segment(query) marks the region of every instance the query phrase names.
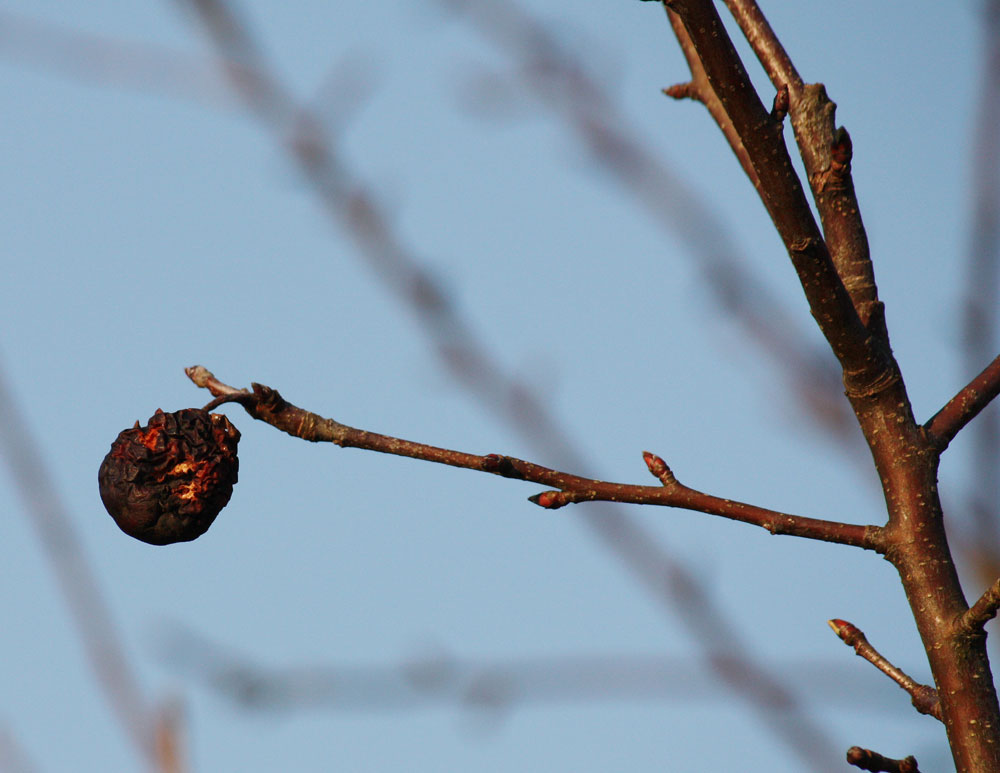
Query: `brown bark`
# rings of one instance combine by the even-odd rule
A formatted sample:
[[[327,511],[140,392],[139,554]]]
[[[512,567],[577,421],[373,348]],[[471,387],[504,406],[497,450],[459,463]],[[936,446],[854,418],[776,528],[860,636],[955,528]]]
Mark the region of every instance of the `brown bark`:
[[[785,244],[815,318],[843,369],[846,393],[869,446],[882,484],[889,518],[885,527],[886,557],[898,570],[931,667],[941,702],[941,710],[957,771],[1000,771],[1000,712],[982,630],[961,624],[969,610],[948,544],[937,487],[938,454],[945,443],[985,402],[977,396],[970,408],[951,406],[930,425],[940,430],[937,437],[916,423],[898,366],[892,355],[874,285],[874,276],[849,173],[850,149],[847,133],[833,132],[832,107],[820,87],[803,88],[782,50],[772,44],[754,2],[732,0],[745,13],[736,15],[761,57],[772,62],[771,78],[790,78],[790,111],[807,168],[818,208],[823,214],[825,238],[820,236],[775,122],[757,96],[712,3],[707,0],[677,0],[664,5],[677,16],[754,169],[762,199]]]

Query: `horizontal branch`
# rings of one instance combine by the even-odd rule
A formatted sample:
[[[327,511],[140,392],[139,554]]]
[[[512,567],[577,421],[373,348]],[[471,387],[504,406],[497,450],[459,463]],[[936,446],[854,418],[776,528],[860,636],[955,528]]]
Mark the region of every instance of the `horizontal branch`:
[[[164,627],[157,647],[163,665],[179,677],[194,680],[243,708],[273,712],[322,710],[410,712],[433,706],[512,712],[534,705],[634,701],[692,704],[726,700],[726,690],[701,668],[700,656],[628,653],[582,654],[571,652],[538,656],[524,654],[496,658],[464,657],[439,644],[429,651],[414,651],[398,659],[363,663],[321,661],[290,666],[264,663],[182,626]],[[812,699],[830,705],[856,707],[859,693],[872,697],[874,711],[890,710],[871,683],[845,664],[782,656],[780,671],[798,684],[808,684]],[[772,695],[771,711],[779,721],[788,721],[800,708]],[[717,656],[724,666],[744,675],[742,658],[733,654]]]
[[[226,402],[238,402],[255,419],[262,420],[291,435],[313,442],[330,442],[342,447],[353,447],[454,466],[550,486],[557,490],[543,492],[530,498],[533,503],[552,510],[575,502],[603,501],[676,507],[717,515],[764,528],[772,533],[803,537],[883,552],[880,527],[842,523],[788,514],[702,493],[679,484],[662,459],[648,452],[644,454],[647,466],[663,485],[651,486],[607,482],[563,472],[509,456],[494,454],[480,455],[447,449],[354,428],[297,407],[284,400],[276,390],[254,383],[251,391],[232,387],[221,382],[202,366],[186,368],[187,375],[196,385],[208,389],[216,398],[204,407],[208,411]]]
[[[932,716],[943,722],[937,689],[917,682],[891,663],[870,644],[862,631],[852,624],[842,619],[832,619],[827,622],[833,631],[849,646],[853,647],[858,655],[871,663],[894,681],[911,696],[912,703],[918,712]]]
[[[925,428],[932,438],[939,451],[943,451],[955,436],[991,402],[1000,392],[1000,355],[998,355],[985,369],[964,387],[937,413],[925,424]]]

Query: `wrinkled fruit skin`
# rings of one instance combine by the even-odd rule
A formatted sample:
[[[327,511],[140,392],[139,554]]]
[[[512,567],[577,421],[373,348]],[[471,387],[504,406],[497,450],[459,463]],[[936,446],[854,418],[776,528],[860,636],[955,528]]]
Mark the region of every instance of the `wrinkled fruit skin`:
[[[145,427],[135,426],[120,433],[102,463],[99,472],[100,496],[109,514],[126,534],[149,544],[160,545],[193,540],[205,533],[230,498],[238,476],[237,445],[241,434],[224,416],[197,409],[186,409],[171,413],[156,412]]]

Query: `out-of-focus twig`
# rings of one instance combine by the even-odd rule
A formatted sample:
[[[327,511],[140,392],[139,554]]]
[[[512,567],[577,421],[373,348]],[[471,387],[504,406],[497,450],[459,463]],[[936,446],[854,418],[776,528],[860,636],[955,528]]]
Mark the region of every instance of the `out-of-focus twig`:
[[[984,51],[980,83],[976,93],[979,99],[978,113],[970,158],[972,183],[970,205],[972,216],[968,254],[963,326],[964,332],[964,371],[973,374],[1000,349],[1000,303],[997,296],[1000,291],[1000,0],[990,0],[981,6]],[[980,414],[969,431],[972,446],[969,471],[967,508],[971,519],[971,533],[967,538],[982,581],[990,581],[1000,570],[1000,481],[997,461],[1000,456],[1000,411],[995,406]]]
[[[0,12],[0,58],[54,73],[63,78],[96,82],[103,86],[117,86],[146,93],[179,98],[208,105],[234,107],[238,104],[213,62],[149,43],[131,43],[98,34],[90,34],[54,23],[21,16],[4,10]]]
[[[0,723],[0,770],[4,773],[39,773],[39,769],[5,723]]]
[[[794,335],[795,326],[760,282],[747,270],[739,248],[726,234],[726,228],[705,204],[626,128],[626,124],[603,92],[604,103],[580,102],[577,90],[565,91],[567,75],[586,84],[588,92],[602,94],[601,87],[582,70],[559,63],[570,54],[563,50],[544,73],[529,66],[519,72],[524,83],[546,108],[559,108],[565,100],[552,98],[552,92],[572,95],[577,108],[572,114],[556,110],[583,139],[598,162],[649,211],[654,220],[685,242],[716,299],[786,377],[789,388],[805,412],[827,430],[825,435],[851,447],[856,436],[840,395],[839,379],[824,353]],[[233,104],[231,93],[205,62],[176,51],[144,44],[135,44],[0,12],[0,55],[12,61],[57,72],[63,76],[215,105]],[[308,136],[315,128],[315,114],[304,116],[299,139],[305,147],[314,145]],[[257,80],[243,63],[232,67],[243,80]],[[531,56],[530,47],[522,47],[524,56]],[[579,120],[589,112],[592,118]]]
[[[711,205],[665,165],[660,155],[651,150],[629,126],[615,99],[568,47],[560,44],[557,34],[514,2],[493,3],[476,0],[440,0],[470,23],[513,62],[513,76],[524,92],[533,96],[539,106],[559,119],[588,151],[593,161],[642,207],[657,225],[674,238],[679,238],[721,310],[730,316],[769,359],[775,372],[784,374],[788,388],[806,414],[823,428],[825,436],[854,451],[858,436],[843,397],[840,377],[827,352],[821,351],[798,334],[800,328],[782,304],[748,268],[752,264]],[[692,87],[698,88],[683,95],[703,99],[725,131],[725,116],[703,78],[693,71]],[[730,143],[745,169],[753,169],[738,138]]]
[[[866,660],[889,677],[911,696],[912,703],[918,712],[932,716],[942,721],[940,702],[938,698],[937,690],[932,687],[918,683],[885,658],[870,644],[862,631],[852,624],[842,619],[833,619],[828,622],[832,630],[849,646],[854,648],[858,656]]]
[[[379,208],[377,198],[340,161],[321,130],[299,133],[288,143],[286,133],[288,128],[322,124],[294,107],[294,100],[275,77],[234,10],[222,0],[175,0],[194,11],[217,48],[236,88],[254,115],[287,148],[331,218],[353,238],[361,254],[421,324],[447,371],[486,407],[524,435],[546,457],[572,469],[587,469],[576,446],[550,415],[539,398],[503,371],[473,334],[440,287],[395,232],[387,215]],[[622,511],[594,507],[581,514],[581,521],[666,608],[678,612],[719,678],[752,707],[755,717],[814,769],[827,769],[836,753],[824,730],[814,723],[793,693],[752,658],[748,644],[685,568],[634,519]],[[722,652],[744,655],[739,669],[719,667]],[[642,165],[627,164],[630,169],[646,184]]]
[[[158,647],[167,666],[208,685],[245,708],[269,711],[285,711],[322,708],[341,710],[414,710],[436,704],[491,711],[513,710],[530,704],[605,701],[677,701],[685,703],[722,698],[726,689],[701,668],[693,656],[611,655],[565,655],[510,658],[496,660],[462,657],[437,648],[392,662],[365,665],[331,664],[272,667],[251,660],[196,633],[174,626],[166,630]],[[781,670],[810,685],[810,692],[824,702],[859,706],[859,695],[868,696],[865,706],[883,712],[889,705],[875,683],[831,662],[782,659]],[[732,668],[740,669],[740,657],[733,657]]]
[[[16,404],[14,396],[0,371],[0,449],[31,521],[38,534],[78,631],[91,666],[122,730],[151,769],[162,770],[153,741],[153,709],[140,688],[120,640],[111,614],[69,515],[56,493],[56,487],[46,467],[42,453]]]
[[[856,436],[842,400],[838,375],[825,354],[794,335],[795,326],[762,284],[744,267],[748,264],[716,215],[629,130],[602,87],[575,65],[569,51],[560,49],[557,58],[548,53],[546,67],[537,70],[531,61],[538,53],[522,39],[517,50],[506,48],[511,55],[524,57],[519,75],[523,85],[538,97],[538,104],[555,110],[579,134],[597,161],[632,193],[658,224],[683,240],[717,300],[786,377],[789,388],[806,413],[826,429],[826,437],[834,438],[849,447]],[[231,92],[209,64],[175,50],[120,41],[0,11],[0,55],[12,61],[49,70],[67,77],[216,105],[234,105]],[[321,127],[317,112],[306,112],[292,133],[303,152],[322,144],[311,137]],[[245,62],[230,66],[235,78],[251,82],[259,80]],[[569,112],[559,109],[565,99],[552,99],[553,94],[570,94],[577,109]],[[580,101],[580,85],[566,90],[576,82],[604,101]],[[512,7],[499,11],[521,13]],[[534,20],[524,17],[531,25],[541,26]],[[550,35],[536,42],[552,42]]]

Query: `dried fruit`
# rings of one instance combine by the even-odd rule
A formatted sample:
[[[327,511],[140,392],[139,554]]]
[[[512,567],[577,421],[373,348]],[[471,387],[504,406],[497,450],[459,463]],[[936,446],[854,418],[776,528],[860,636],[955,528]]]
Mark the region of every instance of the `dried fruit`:
[[[100,495],[105,507],[123,532],[155,546],[193,540],[205,533],[230,498],[238,476],[237,446],[241,433],[221,414],[211,414],[201,409],[184,409],[170,414],[157,409],[145,427],[135,426],[120,433],[102,463],[99,472]]]

